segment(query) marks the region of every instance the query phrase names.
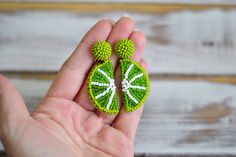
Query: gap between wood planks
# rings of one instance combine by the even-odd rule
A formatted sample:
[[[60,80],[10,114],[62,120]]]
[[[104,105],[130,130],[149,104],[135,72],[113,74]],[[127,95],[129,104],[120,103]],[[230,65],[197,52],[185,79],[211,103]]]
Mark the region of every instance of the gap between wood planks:
[[[188,80],[195,81],[206,81],[219,83],[234,84],[236,85],[236,75],[206,75],[188,74],[149,74],[151,80],[173,80],[184,81]],[[5,72],[0,72],[0,74],[4,75],[10,78],[33,79],[42,80],[52,80],[55,78],[56,74],[56,72],[19,72],[7,71]]]
[[[221,9],[225,10],[234,9],[236,8],[236,4],[183,4],[173,3],[169,4],[157,3],[120,3],[90,3],[86,2],[82,3],[72,3],[74,2],[69,3],[61,2],[57,3],[49,2],[0,2],[0,11],[9,11],[30,10],[55,10],[72,11],[89,12],[93,12],[118,11],[122,10],[129,11],[141,12],[150,13],[164,13],[172,11],[180,11],[188,9],[188,10],[192,10],[199,11],[197,10],[215,9],[213,8]]]

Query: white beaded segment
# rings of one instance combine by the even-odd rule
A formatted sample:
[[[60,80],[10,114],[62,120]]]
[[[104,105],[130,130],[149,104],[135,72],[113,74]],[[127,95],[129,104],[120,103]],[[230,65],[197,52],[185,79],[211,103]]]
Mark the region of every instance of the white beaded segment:
[[[107,73],[100,69],[98,69],[98,73],[99,72],[104,76],[106,77],[109,82],[110,83],[104,83],[96,82],[92,81],[91,84],[97,86],[103,87],[107,87],[107,89],[101,93],[96,96],[95,95],[95,99],[98,99],[104,96],[110,92],[110,91],[112,92],[109,98],[108,102],[106,106],[107,109],[109,109],[113,99],[115,95],[116,89],[115,83],[114,79],[110,78],[107,74]]]
[[[146,90],[146,87],[137,85],[132,85],[131,83],[135,81],[137,79],[143,76],[145,74],[141,73],[136,75],[129,81],[127,80],[130,72],[132,69],[134,65],[132,63],[128,68],[124,75],[125,77],[122,81],[122,91],[126,93],[127,93],[128,96],[134,103],[138,104],[138,100],[135,99],[131,94],[129,90],[130,88],[135,89],[142,90]]]
[[[143,76],[143,73],[141,73],[137,75],[132,78],[129,82],[131,83],[135,81],[137,79]]]
[[[130,85],[129,88],[135,89],[146,90],[146,87],[135,85]]]
[[[99,72],[106,77],[109,81],[113,80],[115,79],[111,79],[107,74],[107,72],[106,74],[103,70],[99,69],[98,70]]]
[[[106,83],[94,82],[92,80],[91,84],[92,82],[92,85],[96,85],[101,87],[105,86],[109,86],[110,85]]]
[[[134,65],[132,63],[128,68],[125,74],[125,79],[128,79],[128,76]]]
[[[130,93],[128,89],[127,92],[126,92],[129,98],[135,102],[137,104],[138,104],[138,100],[136,100]]]

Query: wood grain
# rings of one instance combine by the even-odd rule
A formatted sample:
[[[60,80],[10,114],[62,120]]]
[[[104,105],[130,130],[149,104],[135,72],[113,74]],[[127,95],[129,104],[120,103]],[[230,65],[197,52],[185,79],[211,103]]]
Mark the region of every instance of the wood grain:
[[[149,40],[144,56],[150,64],[150,68],[149,72],[152,74],[184,74],[229,75],[235,75],[236,71],[236,23],[234,19],[236,16],[236,10],[230,10],[226,11],[218,10],[211,10],[195,12],[187,10],[180,12],[170,12],[166,14],[143,14],[130,12],[130,14],[137,22],[137,27],[144,31]],[[53,72],[57,71],[62,63],[71,53],[85,32],[99,19],[106,17],[110,17],[116,20],[125,12],[116,12],[96,13],[96,14],[64,12],[18,11],[20,12],[8,13],[0,12],[0,71],[38,71]]]
[[[236,156],[236,35],[236,0],[202,0],[196,1],[178,0],[149,0],[145,1],[141,0],[122,0],[118,2],[107,0],[98,1],[94,0],[85,1],[81,0],[69,0],[73,3],[67,3],[63,0],[24,0],[23,4],[21,0],[14,0],[4,1],[0,0],[0,73],[10,77],[22,94],[29,110],[32,111],[46,92],[59,67],[70,54],[79,42],[85,32],[99,19],[106,17],[116,20],[125,13],[130,14],[137,22],[137,27],[145,33],[148,39],[148,43],[144,57],[149,62],[151,83],[151,94],[145,105],[145,110],[137,134],[135,145],[136,157],[166,157],[173,156],[177,157],[198,156],[211,157]],[[1,144],[0,150],[4,150]],[[1,152],[0,156],[4,156]]]
[[[236,3],[235,2],[229,3],[202,3],[204,4],[199,3],[195,3],[194,5],[191,3],[157,3],[144,3],[117,3],[113,1],[113,3],[101,3],[102,1],[101,2],[91,3],[86,2],[80,3],[69,3],[66,1],[67,3],[61,1],[61,3],[56,3],[52,1],[48,1],[45,3],[38,1],[24,1],[24,3],[15,2],[11,2],[7,1],[9,2],[0,2],[0,10],[3,11],[9,11],[30,10],[50,10],[50,11],[54,10],[73,11],[78,12],[76,11],[85,12],[89,12],[89,13],[93,12],[116,11],[124,10],[129,11],[137,11],[145,13],[165,13],[171,11],[180,11],[188,9],[195,10],[195,11],[200,10],[219,8],[226,10],[227,9],[231,9],[236,7]]]
[[[143,154],[147,153],[154,154],[176,154],[174,155],[189,154],[193,155],[202,154],[218,155],[227,154],[236,155],[236,86],[228,84],[211,83],[203,81],[169,81],[162,80],[158,81],[151,81],[151,93],[149,98],[145,104],[145,108],[137,134],[135,145],[135,152],[138,154]],[[45,80],[29,80],[13,79],[13,81],[24,97],[30,111],[32,111],[35,106],[43,96],[48,88],[51,81]]]
[[[236,1],[234,0],[196,0],[198,1],[194,0],[121,0],[117,1],[109,0],[7,0],[7,2],[52,2],[56,3],[55,2],[59,3],[64,2],[77,2],[84,3],[88,2],[97,3],[116,3],[114,4],[121,3],[139,3],[146,4],[151,3],[151,4],[155,3],[174,4],[195,4],[193,5],[200,4],[236,4]],[[0,0],[0,2],[6,2],[6,0]]]

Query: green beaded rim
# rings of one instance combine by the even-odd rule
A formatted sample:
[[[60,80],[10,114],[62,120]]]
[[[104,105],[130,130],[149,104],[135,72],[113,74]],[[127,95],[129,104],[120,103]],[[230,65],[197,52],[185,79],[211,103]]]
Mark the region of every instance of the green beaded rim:
[[[113,78],[112,63],[111,61],[107,61],[101,64],[95,65],[95,66],[91,72],[90,73],[88,79],[88,88],[89,96],[90,96],[89,98],[93,103],[95,107],[99,110],[104,112],[108,114],[117,114],[119,111],[118,103],[117,98],[117,94],[115,93],[114,97],[112,99],[112,103],[113,103],[114,100],[114,104],[113,104],[110,105],[113,106],[113,109],[108,109],[104,107],[102,107],[98,99],[95,98],[93,91],[92,83],[93,81],[93,77],[97,74],[94,74],[98,71],[97,70],[105,66],[109,66],[107,67],[111,69],[106,71],[105,71],[110,77],[112,76]],[[115,110],[114,108],[115,105]]]
[[[149,78],[146,72],[142,67],[141,65],[140,65],[136,62],[132,60],[128,59],[124,59],[120,61],[121,63],[122,78],[122,82],[124,78],[124,71],[128,69],[124,69],[123,64],[122,66],[122,62],[131,62],[131,64],[133,64],[138,67],[143,74],[143,78],[144,77],[146,82],[145,87],[146,87],[146,91],[144,95],[138,103],[134,107],[130,107],[126,102],[126,100],[124,103],[124,99],[126,99],[131,100],[129,99],[131,98],[127,97],[127,93],[126,93],[122,91],[123,99],[124,105],[127,112],[131,112],[141,107],[147,98],[149,94],[150,89],[150,85]]]

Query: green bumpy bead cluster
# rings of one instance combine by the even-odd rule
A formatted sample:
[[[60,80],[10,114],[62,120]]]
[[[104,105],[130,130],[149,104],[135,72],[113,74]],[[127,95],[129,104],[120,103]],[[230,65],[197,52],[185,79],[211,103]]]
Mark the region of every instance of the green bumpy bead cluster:
[[[92,47],[92,52],[96,60],[103,61],[104,61],[108,60],[111,55],[112,51],[112,49],[109,43],[105,41],[98,41],[100,42],[96,42]]]
[[[122,39],[120,40],[116,43],[115,48],[116,53],[119,57],[123,59],[127,59],[134,53],[135,49],[134,43],[131,40],[127,39]]]

